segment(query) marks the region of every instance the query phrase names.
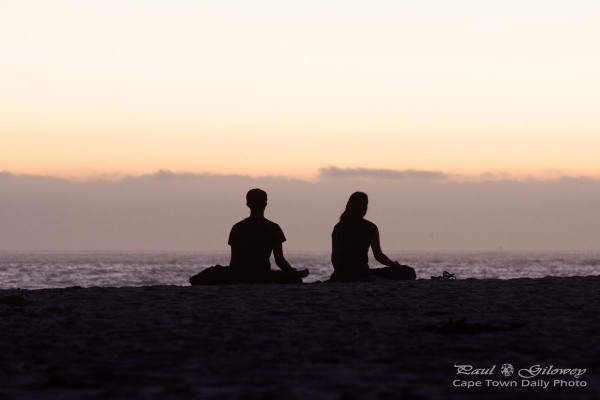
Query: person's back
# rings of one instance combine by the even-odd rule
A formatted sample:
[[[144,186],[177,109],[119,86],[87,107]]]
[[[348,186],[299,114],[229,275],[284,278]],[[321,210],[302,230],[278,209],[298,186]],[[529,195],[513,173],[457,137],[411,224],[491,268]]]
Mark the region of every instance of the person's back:
[[[270,221],[264,217],[264,212],[267,205],[267,193],[259,189],[251,189],[246,196],[246,204],[250,209],[250,216],[234,225],[231,230],[228,242],[231,248],[231,256],[230,265],[225,267],[220,265],[210,267],[191,277],[189,281],[193,285],[245,283],[302,283],[302,278],[310,274],[307,269],[297,270],[290,265],[283,255],[282,244],[286,239],[279,225]],[[280,271],[271,270],[270,259],[272,252]]]
[[[369,221],[363,218],[341,220],[335,226],[332,235],[333,241],[336,245],[335,257],[332,261],[335,272],[338,277],[358,278],[367,276],[369,272],[368,259],[368,252],[371,245],[372,238],[377,230],[376,225]]]
[[[230,266],[237,269],[245,274],[253,276],[262,276],[270,273],[270,258],[274,247],[283,243],[286,239],[283,232],[280,227],[276,224],[263,217],[253,217],[251,216],[239,222],[232,227],[228,243],[232,248],[233,255]]]
[[[416,274],[413,268],[391,260],[381,250],[379,234],[377,226],[364,218],[368,208],[368,196],[362,192],[356,192],[351,195],[341,216],[332,233],[332,254],[331,259],[334,269],[330,279],[333,282],[338,281],[347,282],[363,280],[371,276],[394,280],[415,279]],[[368,263],[368,253],[371,247],[376,260],[387,267],[370,269]]]

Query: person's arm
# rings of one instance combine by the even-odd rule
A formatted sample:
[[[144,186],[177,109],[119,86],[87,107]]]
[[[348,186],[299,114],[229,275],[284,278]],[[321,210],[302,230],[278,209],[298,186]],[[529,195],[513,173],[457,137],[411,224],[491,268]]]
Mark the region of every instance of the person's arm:
[[[334,268],[337,264],[339,256],[339,241],[334,235],[332,238],[332,246],[331,261]]]
[[[296,271],[288,262],[285,258],[283,254],[282,244],[280,243],[273,247],[273,252],[276,264],[281,270],[290,272],[294,271],[295,272]]]
[[[231,250],[231,256],[229,264],[229,266],[234,266],[237,264],[239,256],[239,252],[235,246],[230,246]]]
[[[384,254],[381,249],[379,232],[376,228],[372,235],[371,241],[371,245],[374,256],[377,261],[382,264],[388,266],[397,266],[400,264],[396,261],[393,261]]]
[[[240,256],[239,255],[239,244],[238,235],[239,237],[238,231],[236,228],[237,225],[235,225],[231,228],[229,236],[228,243],[231,250],[231,256],[229,266],[236,266],[239,261]]]
[[[308,269],[296,270],[298,269],[293,268],[285,258],[283,254],[282,244],[280,243],[273,246],[273,251],[276,264],[281,270],[292,273],[297,274],[301,277],[306,277],[309,273]]]

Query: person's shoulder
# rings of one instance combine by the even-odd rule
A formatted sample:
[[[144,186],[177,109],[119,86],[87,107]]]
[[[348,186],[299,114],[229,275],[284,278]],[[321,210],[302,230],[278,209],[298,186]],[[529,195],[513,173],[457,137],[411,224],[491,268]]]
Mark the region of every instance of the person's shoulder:
[[[285,235],[283,231],[279,225],[265,218],[262,222],[266,232],[268,232],[274,243],[282,243],[286,241]]]
[[[248,224],[249,222],[249,218],[246,218],[238,222],[233,225],[232,229],[234,229],[242,227]]]
[[[281,229],[280,226],[276,223],[265,218],[264,219],[263,223],[268,226],[275,229]]]
[[[372,222],[368,220],[363,218],[362,220],[364,225],[368,227],[369,229],[374,230],[378,230],[377,225]]]

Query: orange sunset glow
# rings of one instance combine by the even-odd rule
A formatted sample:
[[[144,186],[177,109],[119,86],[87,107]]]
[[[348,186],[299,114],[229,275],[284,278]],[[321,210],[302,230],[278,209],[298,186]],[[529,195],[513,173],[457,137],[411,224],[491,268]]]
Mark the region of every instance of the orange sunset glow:
[[[0,46],[3,50],[0,79],[0,169],[17,174],[35,174],[81,179],[97,176],[146,174],[162,169],[182,172],[287,176],[311,180],[325,166],[433,170],[473,177],[489,172],[516,178],[554,178],[562,175],[600,177],[600,113],[599,54],[593,50],[600,34],[597,24],[600,8],[593,2],[578,2],[575,7],[533,0],[489,5],[471,1],[410,3],[381,1],[368,7],[336,1],[308,2],[296,6],[272,1],[246,2],[141,2],[11,1],[0,4]]]

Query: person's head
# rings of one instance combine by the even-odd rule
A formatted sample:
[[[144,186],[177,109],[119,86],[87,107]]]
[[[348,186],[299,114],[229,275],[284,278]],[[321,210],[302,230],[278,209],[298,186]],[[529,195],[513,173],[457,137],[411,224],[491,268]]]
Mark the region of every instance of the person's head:
[[[249,208],[253,211],[262,211],[266,208],[267,202],[267,193],[260,189],[255,188],[248,191],[246,195],[246,203]]]
[[[368,197],[366,193],[362,192],[354,192],[350,197],[346,205],[345,210],[340,217],[340,221],[344,220],[355,219],[359,219],[365,216],[367,212],[368,206]]]

